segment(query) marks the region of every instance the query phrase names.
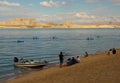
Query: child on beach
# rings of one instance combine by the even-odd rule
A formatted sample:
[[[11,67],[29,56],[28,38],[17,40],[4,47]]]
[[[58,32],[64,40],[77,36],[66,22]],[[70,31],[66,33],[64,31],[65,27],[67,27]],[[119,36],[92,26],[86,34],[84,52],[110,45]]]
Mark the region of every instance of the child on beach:
[[[87,57],[88,57],[88,53],[86,51],[84,56]]]

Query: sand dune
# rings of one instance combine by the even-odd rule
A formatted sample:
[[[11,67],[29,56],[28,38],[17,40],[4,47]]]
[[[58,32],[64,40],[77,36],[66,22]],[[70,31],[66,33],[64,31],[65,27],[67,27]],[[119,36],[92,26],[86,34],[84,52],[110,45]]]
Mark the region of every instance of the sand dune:
[[[120,83],[120,53],[120,49],[118,49],[116,55],[107,55],[107,52],[103,52],[94,54],[93,55],[86,58],[81,58],[81,63],[76,64],[68,67],[59,68],[59,66],[46,69],[39,71],[29,75],[26,75],[22,77],[12,80],[6,83]]]

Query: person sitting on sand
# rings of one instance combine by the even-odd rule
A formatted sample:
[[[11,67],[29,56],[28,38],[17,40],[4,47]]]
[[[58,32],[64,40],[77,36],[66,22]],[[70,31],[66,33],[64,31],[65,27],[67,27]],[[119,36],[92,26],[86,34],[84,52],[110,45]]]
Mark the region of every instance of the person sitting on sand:
[[[69,58],[67,60],[67,66],[69,66],[73,64],[72,60],[73,59]]]
[[[78,63],[76,59],[73,57],[72,56],[72,60],[73,64]]]
[[[88,57],[88,53],[86,51],[84,56],[87,57]]]
[[[81,62],[80,61],[80,59],[78,55],[76,58],[77,63]]]
[[[116,49],[114,47],[112,50],[112,54],[116,54]]]
[[[108,54],[109,55],[113,54],[112,53],[112,49],[109,49]]]
[[[111,48],[110,50],[109,48],[108,55],[115,54],[116,54],[116,49],[115,48]]]

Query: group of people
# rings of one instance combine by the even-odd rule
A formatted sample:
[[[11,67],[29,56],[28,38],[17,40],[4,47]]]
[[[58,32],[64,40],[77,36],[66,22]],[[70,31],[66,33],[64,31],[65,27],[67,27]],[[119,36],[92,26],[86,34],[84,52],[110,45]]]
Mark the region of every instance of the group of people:
[[[76,63],[79,63],[80,61],[80,59],[78,55],[75,59],[75,57],[69,58],[67,59],[66,64],[68,66],[72,65]],[[63,52],[60,52],[59,56],[60,64],[60,69],[63,65],[64,61],[64,56]]]
[[[109,48],[108,55],[114,54],[112,55],[116,54],[116,49],[115,48],[111,48],[110,50]]]
[[[19,63],[17,62],[22,63],[29,62],[33,62],[33,59],[29,60],[24,59],[22,58],[18,59],[17,57],[14,57],[14,63]]]
[[[75,64],[80,62],[80,59],[78,55],[75,59],[75,57],[69,58],[67,59],[66,64],[68,66]]]

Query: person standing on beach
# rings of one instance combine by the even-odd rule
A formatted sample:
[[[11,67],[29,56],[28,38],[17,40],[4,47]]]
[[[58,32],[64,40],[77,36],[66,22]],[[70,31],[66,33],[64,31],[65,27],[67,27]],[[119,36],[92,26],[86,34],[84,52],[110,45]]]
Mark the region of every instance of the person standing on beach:
[[[60,64],[60,68],[61,68],[63,64],[64,58],[63,52],[60,52],[59,56]]]

